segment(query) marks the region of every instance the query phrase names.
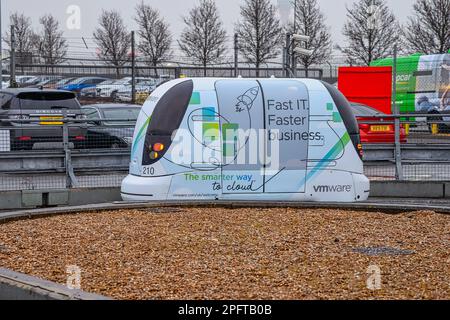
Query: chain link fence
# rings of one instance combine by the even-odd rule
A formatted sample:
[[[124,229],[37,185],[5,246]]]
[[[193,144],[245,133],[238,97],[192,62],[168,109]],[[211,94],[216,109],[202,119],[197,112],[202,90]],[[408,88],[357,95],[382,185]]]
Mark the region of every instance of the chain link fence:
[[[179,66],[163,67],[131,66],[115,67],[100,65],[62,65],[52,66],[36,64],[17,65],[17,83],[22,87],[58,88],[75,92],[84,109],[82,117],[68,115],[61,117],[36,116],[25,119],[22,114],[9,114],[7,119],[1,118],[0,137],[0,191],[67,188],[78,187],[118,187],[128,171],[130,149],[136,115],[128,117],[123,114],[105,114],[97,109],[99,105],[143,103],[155,87],[168,80],[183,77],[233,77],[237,74],[243,77],[283,77],[285,69],[268,67],[259,69],[233,66],[217,67],[189,67]],[[396,102],[399,109],[399,114],[386,115],[377,111],[356,113],[360,128],[364,154],[365,173],[372,181],[398,180],[421,181],[450,181],[450,107],[449,60],[441,63],[424,63],[407,75],[401,68],[395,76],[397,83]],[[323,79],[322,69],[309,69],[308,76],[312,78]],[[306,70],[298,69],[298,77],[306,77]],[[40,140],[34,137],[45,137]]]
[[[16,115],[8,114],[8,119],[1,119],[0,132],[0,191],[52,189],[99,187],[118,187],[127,173],[133,135],[136,119],[140,109],[131,107],[128,111],[134,118],[101,118],[91,119],[85,118],[77,119],[60,116],[38,116],[34,119],[16,119]],[[113,108],[100,111],[102,115],[108,115],[109,110],[118,110]],[[83,113],[90,112],[84,108]],[[122,115],[125,110],[119,110]]]
[[[142,104],[155,88],[168,80],[184,77],[205,77],[228,78],[239,76],[246,78],[252,78],[285,77],[286,71],[280,67],[272,67],[260,68],[227,66],[223,67],[206,67],[183,66],[161,67],[138,66],[134,67],[128,66],[115,67],[95,64],[60,65],[26,64],[16,65],[16,78],[17,87],[53,89],[58,89],[76,92],[81,104],[102,103],[135,103]],[[322,69],[297,69],[297,77],[306,77],[334,82],[334,78],[324,78]],[[9,83],[5,82],[3,87],[8,87]],[[4,80],[9,80],[8,76],[4,76]]]
[[[367,139],[363,142],[365,169],[366,175],[373,180],[395,180],[418,181],[450,181],[450,135],[437,129],[439,125],[445,125],[446,121],[436,120],[435,115],[423,114],[404,114],[396,116],[390,116],[386,118],[374,117],[370,120],[368,116],[359,122],[362,131],[367,131],[361,135]],[[396,129],[394,118],[399,120],[398,134],[399,142],[395,142]],[[395,152],[398,147],[401,153]],[[381,141],[376,144],[376,140]]]
[[[122,179],[127,175],[135,122],[131,119],[104,118],[98,119],[45,118],[33,120],[13,119],[14,125],[6,128],[5,123],[10,121],[2,120],[2,128],[0,132],[0,191],[100,187],[119,187]],[[433,128],[446,122],[436,120],[435,115],[417,114],[404,114],[384,116],[367,116],[359,121],[361,131],[366,130],[366,134],[362,133],[365,174],[373,181],[405,180],[410,181],[450,181],[450,136],[446,133],[435,132]],[[400,155],[396,155],[395,130],[395,118],[400,120],[399,129]]]

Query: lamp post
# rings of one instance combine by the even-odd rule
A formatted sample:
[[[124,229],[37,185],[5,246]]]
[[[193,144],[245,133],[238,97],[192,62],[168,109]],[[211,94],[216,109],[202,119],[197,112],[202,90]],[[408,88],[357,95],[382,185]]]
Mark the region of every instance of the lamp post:
[[[307,50],[306,48],[294,46],[295,42],[309,42],[310,37],[308,36],[297,34],[298,30],[297,18],[298,4],[298,0],[293,0],[294,8],[292,8],[292,0],[278,0],[278,5],[280,16],[281,21],[284,26],[285,30],[288,30],[290,17],[293,9],[293,34],[286,32],[286,41],[284,50],[283,55],[283,65],[284,75],[287,77],[296,77],[296,73],[297,55],[304,55],[308,56],[313,54],[313,50]]]
[[[132,60],[131,64],[132,64],[131,68],[132,72],[132,82],[131,86],[132,96],[131,94],[132,100],[132,104],[135,104],[136,98],[136,61],[135,42],[135,31],[132,31],[131,34],[131,46]]]
[[[295,0],[294,3],[294,13],[293,28],[294,36],[297,32],[297,4],[298,6],[297,0]],[[294,76],[295,78],[297,75],[297,60],[295,52],[295,50],[293,50],[292,55],[292,68]]]

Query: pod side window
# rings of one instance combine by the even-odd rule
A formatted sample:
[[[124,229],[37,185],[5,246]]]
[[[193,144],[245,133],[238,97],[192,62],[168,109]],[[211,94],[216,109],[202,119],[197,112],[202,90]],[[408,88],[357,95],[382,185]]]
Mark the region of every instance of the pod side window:
[[[360,132],[358,123],[350,105],[350,104],[343,94],[335,87],[325,82],[322,82],[329,92],[332,97],[337,108],[342,118],[348,133],[350,136],[354,146],[357,151],[360,143]]]
[[[172,144],[172,134],[179,129],[188,107],[193,93],[193,80],[187,80],[172,87],[161,97],[156,106],[151,117],[151,121],[147,131],[143,157],[143,165],[145,166],[154,164],[164,156]]]

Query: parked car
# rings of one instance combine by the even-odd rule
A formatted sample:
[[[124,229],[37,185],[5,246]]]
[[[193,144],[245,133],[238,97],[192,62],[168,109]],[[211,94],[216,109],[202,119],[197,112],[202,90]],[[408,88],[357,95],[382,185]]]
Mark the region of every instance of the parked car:
[[[3,75],[2,82],[2,88],[0,89],[5,89],[9,87],[10,85],[10,76],[8,75]]]
[[[147,81],[139,83],[135,87],[136,95],[145,94],[149,95],[156,89],[156,85],[154,81]],[[117,101],[122,102],[128,103],[132,101],[132,86],[130,85],[125,86],[125,87],[118,91],[116,97]]]
[[[63,78],[58,76],[56,77],[47,79],[42,81],[35,85],[29,86],[27,87],[30,88],[49,88],[58,82]]]
[[[32,75],[28,76],[23,75],[21,76],[16,76],[16,80],[19,85],[26,83],[26,82],[35,80],[38,77],[36,76],[30,76]]]
[[[34,76],[27,76],[21,75],[23,76],[16,76],[16,81],[19,87],[24,85],[26,82],[35,80],[38,77]],[[10,75],[3,75],[2,82],[2,88],[4,89],[9,88],[10,84]]]
[[[141,110],[141,106],[125,104],[95,104],[95,105],[82,106],[82,111],[85,115],[88,121],[88,125],[87,138],[85,143],[85,147],[94,149],[99,148],[127,148],[131,147],[133,138],[134,130],[138,116]]]
[[[61,79],[61,77],[60,76],[50,75],[40,75],[42,76],[37,76],[29,79],[21,83],[18,83],[20,87],[27,88],[35,87],[39,87],[40,85],[38,84],[44,83],[47,81],[55,79]]]
[[[93,98],[97,97],[102,89],[112,85],[118,80],[108,80],[103,82],[102,82],[94,87],[90,87],[82,89],[80,92],[80,96],[82,97],[89,98]]]
[[[63,144],[62,129],[62,121],[65,111],[68,119],[84,119],[85,117],[81,111],[81,107],[73,92],[50,90],[42,90],[31,88],[22,88],[20,89],[8,89],[0,90],[0,119],[5,120],[0,123],[0,130],[8,130],[10,137],[10,146],[11,150],[49,148],[62,148]],[[73,126],[69,128],[69,141],[73,143],[77,149],[86,138],[86,130],[78,126]]]
[[[117,92],[123,89],[132,84],[132,78],[130,77],[126,77],[124,78],[116,81],[111,84],[102,84],[97,87],[97,96],[104,98],[111,98],[112,100],[116,100],[117,98]],[[147,78],[140,77],[136,77],[136,84],[138,84],[142,82],[151,81],[151,79]]]
[[[351,103],[352,110],[359,124],[360,131],[361,143],[365,144],[378,143],[395,143],[395,129],[392,123],[395,119],[391,118],[382,118],[387,115],[367,105],[356,103]],[[406,131],[402,125],[400,128],[400,143],[406,143],[407,141]],[[372,125],[366,122],[377,122]],[[386,124],[382,122],[391,122]]]
[[[171,80],[175,79],[175,77],[171,75],[160,75],[156,80],[156,84],[158,87],[161,83],[165,83]]]
[[[97,77],[84,77],[76,80],[72,82],[57,89],[75,92],[79,94],[83,89],[87,88],[96,87],[96,85],[108,80],[107,78]]]
[[[51,82],[45,84],[43,87],[47,89],[56,89],[63,86],[68,84],[71,82],[76,80],[78,78],[73,78],[65,78],[58,80],[55,82],[51,81]]]

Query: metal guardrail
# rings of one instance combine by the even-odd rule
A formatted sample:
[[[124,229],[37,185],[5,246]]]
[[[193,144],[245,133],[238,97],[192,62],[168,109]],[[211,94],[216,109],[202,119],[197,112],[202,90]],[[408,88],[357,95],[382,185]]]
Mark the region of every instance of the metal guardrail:
[[[126,119],[78,119],[63,117],[27,119],[18,119],[9,113],[8,119],[0,119],[0,191],[23,190],[43,188],[47,189],[80,187],[115,186],[122,180],[128,167],[132,140],[136,120]]]
[[[55,120],[52,125],[36,125],[42,120],[30,119],[0,119],[0,191],[73,188],[92,187],[117,187],[128,172],[131,143],[134,127],[130,119],[81,119],[63,118]],[[366,175],[373,180],[446,181],[450,181],[450,122],[445,121],[445,113],[441,116],[434,114],[402,114],[400,115],[382,115],[374,117],[367,117],[359,121],[360,125],[392,127],[386,134],[387,140],[377,143],[363,142],[364,159]],[[53,136],[47,141],[31,144],[32,140],[18,141],[24,145],[15,145],[10,141],[17,136],[13,133],[26,131],[37,132],[41,130],[54,130]],[[73,130],[81,130],[85,135],[85,139],[78,141],[70,134]],[[399,119],[399,142],[395,138],[395,119]],[[115,143],[111,136],[119,136],[123,137],[128,136],[121,144]],[[115,126],[108,126],[103,124],[114,121]],[[5,126],[13,120],[15,126]],[[1,135],[4,131],[9,131],[9,135]],[[400,154],[396,154],[396,147],[400,148]],[[4,147],[5,143],[10,145],[10,149]],[[445,130],[448,124],[448,134]]]
[[[361,130],[365,124],[366,129],[371,128],[383,130],[389,127],[383,139],[388,140],[382,143],[364,143],[364,156],[366,175],[373,180],[444,181],[450,181],[450,112],[425,114],[421,113],[413,113],[393,115],[377,115],[372,117],[368,116],[358,120]],[[366,135],[370,142],[375,142],[376,133]]]

